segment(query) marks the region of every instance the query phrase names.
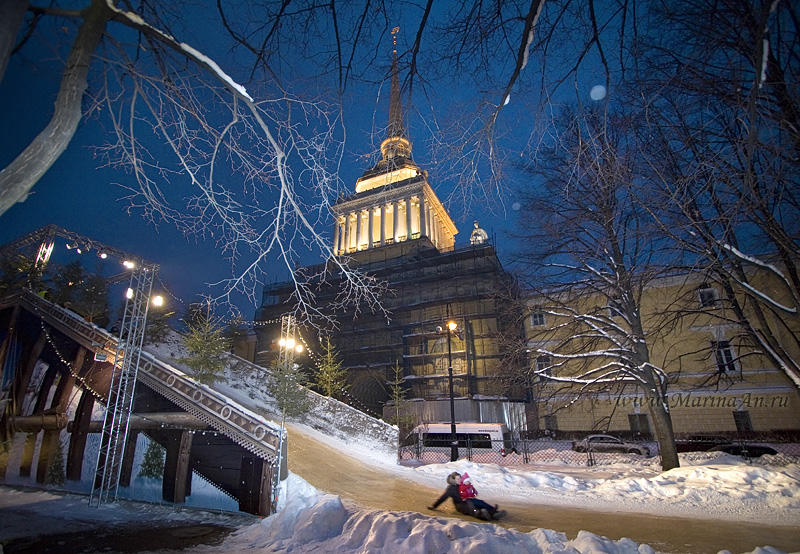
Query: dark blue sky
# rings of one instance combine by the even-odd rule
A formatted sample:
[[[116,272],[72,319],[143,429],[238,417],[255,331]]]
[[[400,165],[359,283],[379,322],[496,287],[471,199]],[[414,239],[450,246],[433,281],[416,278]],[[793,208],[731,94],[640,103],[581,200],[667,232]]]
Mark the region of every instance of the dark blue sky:
[[[66,151],[34,188],[29,198],[0,216],[0,244],[51,223],[139,255],[161,265],[160,276],[168,288],[184,302],[193,301],[200,294],[220,295],[221,287],[210,291],[207,285],[233,276],[230,263],[223,259],[214,241],[183,237],[170,223],[157,227],[143,219],[140,211],[126,212],[126,202],[119,199],[127,193],[119,184],[133,184],[133,178],[123,171],[99,167],[103,161],[94,156],[93,146],[102,145],[107,139],[101,120],[84,120]],[[5,167],[46,124],[51,115],[61,73],[61,63],[40,61],[44,57],[31,55],[27,58],[13,57],[0,88],[0,157],[0,167]],[[514,222],[513,197],[507,197],[493,206],[478,202],[466,208],[448,200],[453,186],[440,167],[432,166],[426,144],[426,126],[433,124],[426,120],[427,97],[420,107],[423,115],[411,111],[404,96],[405,108],[410,114],[408,135],[414,145],[413,155],[416,161],[431,173],[431,185],[450,212],[460,231],[456,238],[456,246],[468,245],[473,220],[477,219],[496,241],[502,258],[512,250],[501,234]],[[377,128],[384,128],[388,120],[389,79],[380,87],[363,85],[349,90],[350,100],[345,100],[345,122],[348,142],[339,168],[340,188],[347,194],[354,192],[355,181],[371,163],[362,154],[376,150],[383,136],[369,136]],[[215,46],[212,32],[222,32],[206,20],[201,27],[186,25],[196,36],[178,38],[195,45],[238,80],[226,50]],[[525,139],[534,127],[535,110],[518,106],[512,93],[511,107],[505,109],[501,118]],[[469,86],[443,85],[436,90],[442,111],[450,109],[470,91]],[[276,259],[267,269],[269,280],[286,280],[289,270]],[[238,294],[234,299],[245,317],[252,318],[256,305]],[[303,265],[321,263],[318,254],[298,261]],[[409,39],[400,32],[399,51]],[[330,235],[333,227],[328,221],[321,232]],[[390,61],[391,45],[386,43],[386,62]],[[156,154],[163,145],[151,147]],[[586,94],[593,83],[586,82]],[[376,81],[385,76],[375,75]]]
[[[186,238],[168,223],[157,227],[147,221],[137,212],[127,213],[126,202],[120,199],[126,192],[117,183],[132,183],[132,177],[123,171],[99,167],[103,161],[95,157],[93,147],[104,142],[104,130],[98,120],[84,120],[68,148],[38,183],[26,201],[17,204],[0,217],[0,245],[50,223],[139,255],[160,265],[160,277],[168,288],[184,302],[195,300],[197,294],[209,294],[207,285],[232,276],[230,264],[222,258],[214,242]],[[11,60],[0,90],[0,105],[7,107],[0,112],[0,165],[6,166],[46,124],[51,114],[60,75],[58,64],[27,63],[16,57]],[[383,117],[388,119],[388,88],[373,87],[365,93],[373,104],[368,111],[353,112],[349,132],[349,151],[365,152],[370,150],[369,134],[374,111],[377,125],[384,125]],[[462,214],[455,208],[452,215],[460,230],[456,244],[468,244],[472,218],[479,218],[490,233],[504,223],[491,214]],[[339,175],[347,192],[354,192],[355,181],[369,164],[352,154],[345,154]],[[238,294],[235,301],[246,317],[253,317],[255,306]],[[271,279],[284,280],[289,272],[277,260],[269,271]],[[415,146],[414,157],[424,166],[424,144],[420,140]],[[437,194],[445,201],[444,184],[432,182]],[[310,257],[300,263],[320,263],[320,258]],[[323,231],[330,235],[330,224]],[[56,245],[63,249],[63,240]],[[410,133],[414,141],[413,126]]]

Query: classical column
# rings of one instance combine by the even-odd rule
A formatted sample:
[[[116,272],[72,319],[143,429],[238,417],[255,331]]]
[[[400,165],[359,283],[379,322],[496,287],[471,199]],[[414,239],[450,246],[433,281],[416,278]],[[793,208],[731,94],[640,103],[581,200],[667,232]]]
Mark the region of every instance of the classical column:
[[[382,204],[380,208],[380,245],[383,246],[385,245],[386,235],[386,205]]]
[[[345,239],[345,244],[343,249],[345,254],[349,252],[351,236],[351,214],[345,214],[345,227],[344,231]]]
[[[340,252],[340,246],[339,242],[340,236],[340,226],[341,224],[338,216],[335,216],[334,234],[333,243],[333,251],[334,255],[338,255]]]
[[[399,213],[399,202],[394,200],[393,207],[393,242],[398,242],[399,232],[398,233]]]
[[[367,212],[368,216],[368,237],[367,248],[372,248],[373,243],[374,241],[373,236],[374,238],[374,208],[370,207]]]
[[[355,221],[356,227],[356,239],[355,244],[356,252],[360,249],[362,229],[362,210],[356,211],[356,217]]]
[[[420,236],[427,236],[426,221],[426,205],[424,199],[424,192],[422,192],[419,197],[419,224]]]
[[[406,240],[411,240],[412,228],[412,211],[411,207],[412,202],[410,197],[405,199],[406,211]]]

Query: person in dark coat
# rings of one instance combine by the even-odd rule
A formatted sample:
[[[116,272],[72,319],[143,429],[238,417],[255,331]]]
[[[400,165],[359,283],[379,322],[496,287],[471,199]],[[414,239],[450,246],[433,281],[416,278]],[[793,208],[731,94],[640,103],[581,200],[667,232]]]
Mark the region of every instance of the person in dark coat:
[[[432,510],[436,510],[438,506],[448,499],[451,499],[456,510],[465,515],[469,515],[486,520],[491,520],[497,511],[497,507],[484,504],[489,507],[480,509],[474,504],[474,499],[470,498],[463,500],[460,493],[459,488],[461,481],[461,475],[457,472],[453,472],[445,479],[448,485],[444,492],[428,509]]]

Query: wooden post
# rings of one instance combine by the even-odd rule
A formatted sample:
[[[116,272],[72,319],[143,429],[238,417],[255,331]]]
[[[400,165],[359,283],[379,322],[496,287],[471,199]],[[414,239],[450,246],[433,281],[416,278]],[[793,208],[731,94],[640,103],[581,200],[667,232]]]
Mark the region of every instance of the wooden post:
[[[47,335],[43,330],[39,336],[30,353],[24,372],[20,375],[18,380],[15,379],[15,384],[18,388],[16,390],[16,395],[14,399],[17,410],[20,410],[36,364],[47,342]],[[14,415],[23,415],[18,413]]]
[[[6,336],[0,348],[0,381],[3,381],[4,373],[4,369],[6,365],[6,361],[8,357],[15,334],[15,330],[19,317],[20,305],[16,304],[13,309],[12,314],[10,318]],[[15,372],[17,368],[10,368],[10,371]]]
[[[167,447],[162,492],[162,497],[165,501],[177,503],[185,503],[187,488],[186,483],[190,475],[189,469],[190,455],[193,435],[190,431],[171,432]]]
[[[70,435],[69,449],[67,458],[66,475],[67,479],[77,481],[81,479],[83,461],[86,443],[89,432],[89,427],[95,400],[93,394],[88,390],[83,390],[82,394],[77,407],[72,431]]]
[[[44,409],[50,389],[56,377],[59,373],[56,367],[50,367],[46,372],[38,391],[37,399],[34,407],[32,411],[33,414],[41,413]],[[20,463],[19,473],[20,477],[30,477],[38,433],[28,434]]]
[[[44,483],[55,455],[61,456],[60,439],[61,429],[53,429],[44,431],[37,467],[36,483]],[[60,378],[49,410],[58,414],[65,414],[72,393],[74,388],[75,378],[74,374],[67,368],[61,370]],[[86,352],[85,347],[79,347],[73,363],[76,374],[80,371],[83,365]]]
[[[272,480],[273,468],[263,459],[253,456],[244,456],[241,463],[240,474],[239,511],[258,515],[267,516],[271,514]]]
[[[131,482],[133,468],[137,442],[139,434],[138,430],[129,429],[126,442],[119,484],[125,487],[129,487]]]

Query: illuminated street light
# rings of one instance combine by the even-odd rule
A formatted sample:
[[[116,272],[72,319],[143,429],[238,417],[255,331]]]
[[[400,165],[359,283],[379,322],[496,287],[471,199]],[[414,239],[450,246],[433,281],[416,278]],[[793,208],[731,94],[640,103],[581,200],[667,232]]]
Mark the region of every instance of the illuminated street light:
[[[303,350],[303,345],[296,342],[294,338],[281,338],[279,341],[279,345],[286,350],[289,351],[293,350],[300,354]]]
[[[455,321],[449,320],[446,325],[447,339],[448,369],[449,401],[450,405],[451,427],[451,461],[457,461],[459,456],[458,445],[458,440],[456,430],[455,410],[454,403],[453,368],[452,361],[451,340],[452,334],[458,332],[458,325]],[[440,326],[439,331],[443,331]]]

